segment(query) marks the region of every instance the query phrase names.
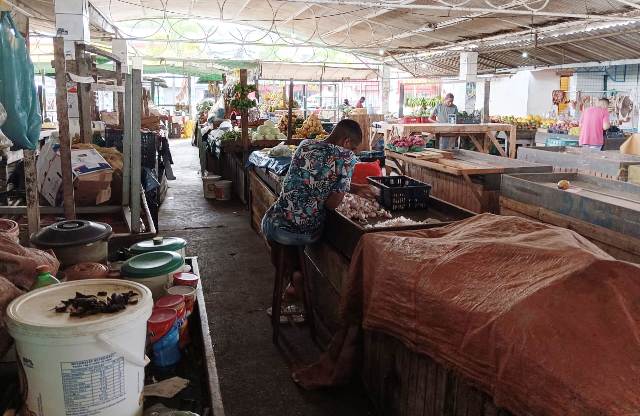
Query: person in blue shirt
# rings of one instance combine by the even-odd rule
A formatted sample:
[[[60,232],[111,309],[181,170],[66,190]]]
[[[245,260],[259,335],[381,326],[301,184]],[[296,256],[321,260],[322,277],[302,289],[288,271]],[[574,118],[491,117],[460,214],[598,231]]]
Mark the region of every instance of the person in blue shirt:
[[[282,190],[276,202],[268,210],[262,220],[261,226],[263,234],[271,247],[274,266],[278,267],[275,261],[282,250],[287,250],[286,257],[295,265],[289,266],[289,270],[299,270],[297,251],[291,247],[303,246],[317,241],[321,236],[327,209],[334,209],[339,206],[344,196],[348,192],[372,199],[376,197],[375,189],[367,185],[351,184],[351,178],[357,159],[354,152],[362,142],[362,131],[357,122],[345,118],[337,124],[329,136],[322,140],[304,140],[299,146],[293,156],[289,170],[283,181]],[[297,289],[301,286],[301,274],[297,271],[292,274],[292,283],[286,291],[290,297],[302,297]]]

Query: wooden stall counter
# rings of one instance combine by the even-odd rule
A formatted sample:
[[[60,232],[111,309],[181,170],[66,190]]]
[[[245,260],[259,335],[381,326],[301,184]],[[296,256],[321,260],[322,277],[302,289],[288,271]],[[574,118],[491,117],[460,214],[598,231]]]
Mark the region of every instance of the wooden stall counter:
[[[432,185],[431,194],[444,201],[476,213],[488,212],[499,213],[499,196],[501,175],[505,173],[543,173],[552,171],[552,167],[520,160],[516,160],[464,150],[443,151],[432,149],[428,149],[423,152],[401,154],[387,150],[386,154],[388,171],[395,170],[400,173]]]
[[[435,135],[437,141],[442,136],[458,136],[465,140],[470,140],[478,152],[485,153],[489,153],[493,144],[496,148],[501,156],[515,158],[516,154],[517,129],[515,125],[499,123],[465,124],[433,123],[421,123],[417,124],[387,124],[385,130],[385,144],[389,138],[397,136],[404,137],[414,134],[426,133]],[[507,137],[508,150],[499,143],[496,135],[500,132],[504,132]]]

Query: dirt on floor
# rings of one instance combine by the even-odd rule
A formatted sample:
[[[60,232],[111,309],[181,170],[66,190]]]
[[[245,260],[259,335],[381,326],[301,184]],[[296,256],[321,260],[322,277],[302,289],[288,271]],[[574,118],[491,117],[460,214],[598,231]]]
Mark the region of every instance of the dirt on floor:
[[[368,400],[360,383],[356,380],[350,385],[336,389],[308,392],[297,387],[290,378],[290,366],[310,363],[318,357],[319,350],[312,342],[306,329],[282,327],[283,348],[278,348],[271,341],[271,328],[266,309],[270,305],[274,272],[264,242],[251,228],[247,208],[238,201],[211,201],[204,199],[199,171],[198,151],[188,140],[171,140],[176,180],[169,183],[169,191],[160,211],[159,229],[163,235],[183,237],[188,241],[188,255],[197,256],[200,269],[224,406],[226,416],[355,416],[372,414]]]

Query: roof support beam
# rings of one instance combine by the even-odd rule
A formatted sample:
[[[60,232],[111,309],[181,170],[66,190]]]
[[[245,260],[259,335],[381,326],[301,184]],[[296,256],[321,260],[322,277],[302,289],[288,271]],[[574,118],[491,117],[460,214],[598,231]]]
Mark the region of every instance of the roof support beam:
[[[636,56],[638,52],[637,49],[629,47],[629,46],[618,40],[614,41],[608,38],[602,38],[600,40],[613,46],[614,47],[624,50]]]
[[[253,0],[245,0],[245,1],[235,14],[233,18],[232,17],[231,21],[239,20],[238,19],[246,8],[251,2]]]
[[[368,20],[376,18],[381,16],[393,10],[391,9],[382,9],[367,15],[362,18],[357,18],[353,21],[348,24],[342,25],[323,34],[323,36],[331,36],[335,34],[340,33],[348,29],[350,29],[356,25]],[[403,0],[399,3],[404,4],[410,4],[415,2],[417,0]]]
[[[575,48],[580,49],[602,59],[607,60],[609,57],[601,53],[594,50],[578,44],[571,42],[567,44],[570,45],[568,46]]]
[[[572,55],[574,54],[567,54],[565,50],[564,49],[560,49],[553,46],[545,45],[539,45],[538,49],[543,49],[551,52],[564,58],[568,58],[574,61],[575,62],[580,62],[586,60],[590,60],[592,59],[588,56],[578,53],[576,54],[583,57],[581,58],[577,58]]]
[[[299,16],[306,12],[314,6],[313,4],[309,4],[302,7],[302,8],[295,12],[284,20],[278,23],[281,24],[286,24],[297,18]]]
[[[640,9],[640,4],[638,4],[634,2],[627,0],[617,0],[618,2],[632,7],[638,9]]]
[[[487,13],[494,14],[501,14],[531,16],[553,17],[575,19],[581,19],[599,21],[640,21],[640,17],[632,17],[621,15],[603,15],[551,12],[539,11],[517,10],[498,8],[487,8],[459,6],[454,7],[441,5],[429,4],[409,4],[395,3],[391,4],[382,2],[357,0],[286,0],[284,1],[297,3],[332,4],[347,6],[353,6],[376,7],[381,9],[394,10],[399,9],[440,11],[448,13],[455,12]]]

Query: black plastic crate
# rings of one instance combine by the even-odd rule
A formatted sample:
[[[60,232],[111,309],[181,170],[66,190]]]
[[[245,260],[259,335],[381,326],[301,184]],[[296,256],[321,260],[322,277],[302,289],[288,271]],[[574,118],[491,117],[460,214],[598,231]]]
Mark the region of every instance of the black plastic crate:
[[[144,167],[155,170],[157,167],[158,152],[157,139],[158,135],[154,132],[141,132],[141,166]]]
[[[380,177],[368,177],[370,183],[380,189],[379,203],[387,210],[394,211],[409,209],[427,209],[431,185],[416,180],[406,176],[384,176]]]
[[[123,138],[124,132],[122,129],[112,128],[107,127],[105,130],[105,147],[113,147],[117,149],[121,152],[123,151]]]

